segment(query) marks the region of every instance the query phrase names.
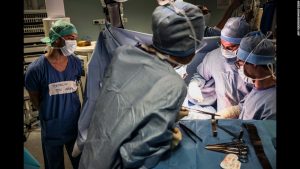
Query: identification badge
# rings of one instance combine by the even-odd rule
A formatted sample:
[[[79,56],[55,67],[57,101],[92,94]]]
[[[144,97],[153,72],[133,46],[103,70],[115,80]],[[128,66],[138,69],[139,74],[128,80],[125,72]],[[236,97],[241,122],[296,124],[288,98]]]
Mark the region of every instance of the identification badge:
[[[77,90],[77,86],[75,81],[64,81],[62,82],[52,83],[48,85],[49,89],[49,94],[50,96],[60,94],[65,94],[75,92]]]

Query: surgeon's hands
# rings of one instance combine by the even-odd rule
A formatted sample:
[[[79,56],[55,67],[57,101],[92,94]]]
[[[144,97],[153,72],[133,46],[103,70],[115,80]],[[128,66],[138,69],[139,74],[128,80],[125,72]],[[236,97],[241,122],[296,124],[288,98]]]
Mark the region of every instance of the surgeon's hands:
[[[80,156],[81,151],[78,146],[77,141],[76,141],[74,145],[72,153],[72,157],[74,157],[74,158],[78,156],[79,154]]]
[[[172,132],[173,132],[172,136],[172,140],[171,147],[173,150],[177,145],[178,147],[178,145],[182,139],[182,134],[180,130],[178,129],[180,128],[175,127]]]
[[[181,107],[180,111],[176,119],[176,122],[183,118],[183,117],[188,116],[189,112],[189,110],[183,107]]]
[[[234,106],[231,106],[226,108],[222,110],[217,112],[216,114],[221,115],[219,116],[214,116],[218,119],[231,119],[238,118],[241,111],[240,106],[238,105]]]
[[[180,128],[175,127],[174,129],[173,127],[172,135],[172,139],[171,148],[174,149],[179,144],[182,139],[182,134],[180,130],[178,129]],[[189,114],[189,110],[183,107],[181,107],[181,108],[176,119],[176,123],[178,121]]]

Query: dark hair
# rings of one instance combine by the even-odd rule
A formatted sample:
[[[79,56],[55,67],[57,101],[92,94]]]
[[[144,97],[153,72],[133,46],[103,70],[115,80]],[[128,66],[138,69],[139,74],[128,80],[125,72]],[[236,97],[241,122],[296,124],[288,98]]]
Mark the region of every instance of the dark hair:
[[[203,14],[204,15],[209,14],[207,13],[211,13],[211,11],[206,7],[208,6],[202,5],[196,5],[201,11]]]

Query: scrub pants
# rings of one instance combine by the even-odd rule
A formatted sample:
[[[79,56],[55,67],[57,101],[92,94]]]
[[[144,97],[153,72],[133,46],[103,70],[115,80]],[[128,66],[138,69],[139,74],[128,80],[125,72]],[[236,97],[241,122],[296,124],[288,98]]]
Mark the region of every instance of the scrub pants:
[[[44,160],[45,169],[65,169],[64,162],[64,155],[63,146],[67,147],[66,148],[66,150],[71,161],[73,168],[74,169],[78,169],[79,162],[80,158],[81,155],[80,155],[75,158],[72,157],[73,145],[74,147],[75,140],[70,141],[70,142],[60,145],[50,145],[46,143],[47,144],[45,144],[42,139],[42,144]]]

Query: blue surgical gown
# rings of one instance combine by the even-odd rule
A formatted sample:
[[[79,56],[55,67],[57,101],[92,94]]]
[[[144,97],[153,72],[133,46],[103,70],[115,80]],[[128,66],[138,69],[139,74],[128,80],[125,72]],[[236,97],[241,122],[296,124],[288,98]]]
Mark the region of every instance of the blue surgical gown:
[[[95,108],[88,131],[87,139],[84,145],[80,163],[80,169],[103,169],[126,168],[137,168],[141,167],[150,168],[156,165],[163,153],[170,149],[172,137],[172,130],[175,125],[175,121],[181,106],[187,93],[186,85],[182,78],[177,74],[171,65],[155,56],[151,55],[136,47],[124,45],[116,49],[109,66],[105,74],[102,88],[96,102]]]
[[[251,92],[243,99],[244,103],[239,105],[242,107],[241,115],[240,113],[239,119],[248,120],[253,120],[251,119],[258,120],[265,120],[269,119],[272,120],[276,120],[276,88],[275,86],[270,88],[264,89],[259,89],[253,88]]]
[[[125,44],[129,44],[133,45],[137,43],[138,41],[142,43],[150,44],[152,41],[152,37],[151,35],[133,31],[119,28],[112,27],[106,24],[106,28],[100,32],[95,48],[88,66],[87,79],[85,94],[83,105],[78,124],[78,132],[77,143],[78,147],[82,150],[84,146],[84,143],[87,137],[88,128],[90,123],[93,112],[94,112],[96,100],[101,90],[105,72],[110,62],[112,57],[112,53],[117,47]]]
[[[108,53],[108,47],[105,46],[105,42],[110,40],[110,36],[104,33],[106,32],[101,32],[100,34],[90,61],[88,66],[87,79],[85,94],[82,111],[81,112],[78,123],[78,130],[77,143],[78,147],[82,150],[85,141],[87,136],[87,130],[89,126],[92,114],[94,110],[96,99],[100,92],[103,80],[105,70],[106,70],[107,66],[110,62],[111,61],[111,57]],[[116,48],[118,44],[114,41],[112,39],[109,47],[112,48]]]
[[[197,72],[199,76],[195,75],[196,78],[199,78],[200,81],[205,81],[204,87],[201,89],[204,91],[211,91],[213,96],[215,91],[217,102],[217,111],[218,111],[230,106],[236,105],[243,99],[245,95],[249,93],[251,86],[248,86],[239,75],[235,66],[234,63],[236,60],[236,58],[231,58],[229,59],[224,57],[221,53],[220,48],[217,48],[206,55],[202,61],[197,68]],[[210,89],[212,81],[214,82],[214,91],[206,89],[204,88],[208,85]],[[209,95],[208,93],[205,95]]]

